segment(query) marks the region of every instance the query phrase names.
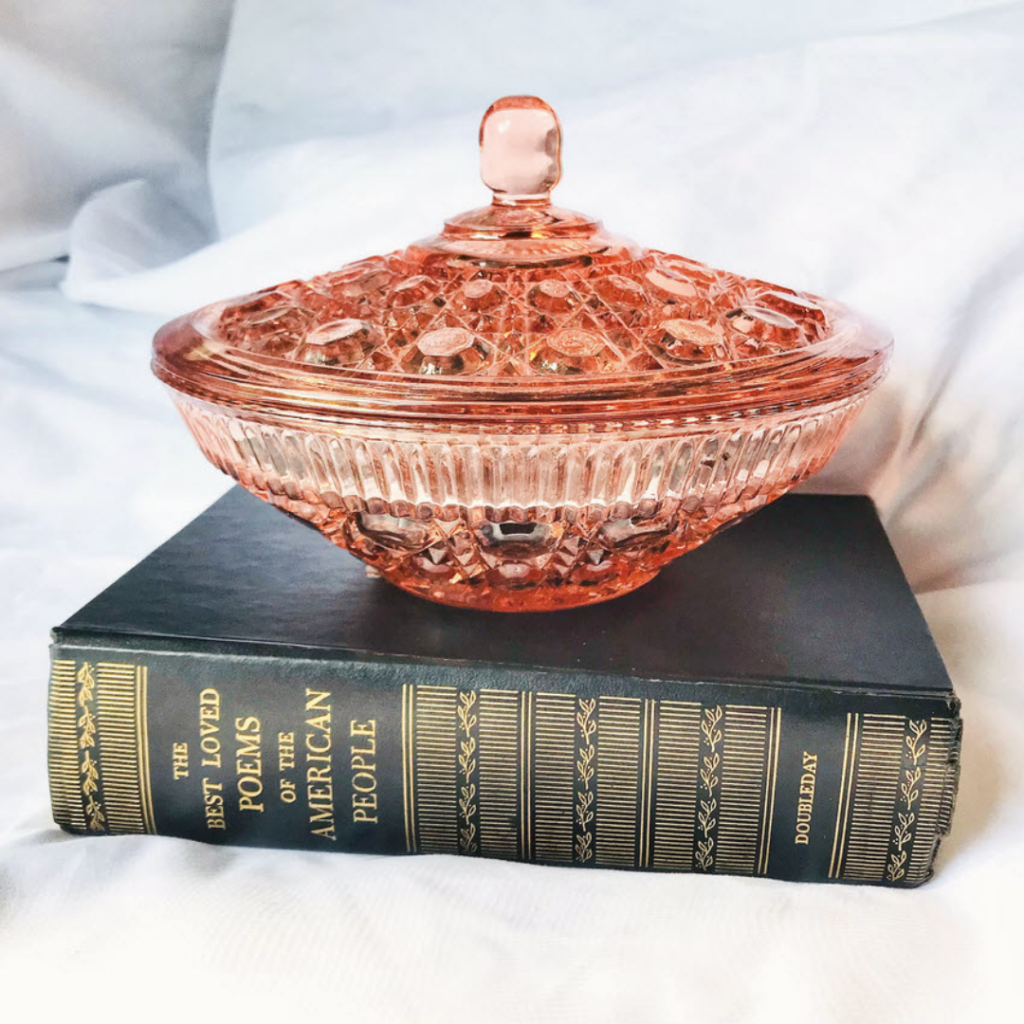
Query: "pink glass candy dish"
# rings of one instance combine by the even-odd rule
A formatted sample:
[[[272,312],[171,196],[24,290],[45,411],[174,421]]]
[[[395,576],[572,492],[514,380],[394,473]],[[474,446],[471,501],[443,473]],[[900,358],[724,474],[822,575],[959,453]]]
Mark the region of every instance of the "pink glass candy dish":
[[[493,192],[492,205],[451,218],[438,236],[306,281],[294,281],[204,308],[165,325],[155,339],[154,366],[207,458],[259,497],[305,520],[404,590],[446,604],[499,611],[557,610],[615,598],[651,580],[662,566],[794,487],[825,465],[883,373],[892,342],[885,333],[834,301],[728,273],[610,236],[597,221],[550,205],[550,191],[560,177],[561,128],[550,106],[533,97],[510,97],[497,101],[484,115],[480,133],[482,177]]]

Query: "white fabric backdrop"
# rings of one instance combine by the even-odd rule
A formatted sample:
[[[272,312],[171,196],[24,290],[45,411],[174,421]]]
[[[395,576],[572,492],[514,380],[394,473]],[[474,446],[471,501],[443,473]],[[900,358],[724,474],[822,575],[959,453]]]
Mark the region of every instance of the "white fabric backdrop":
[[[5,1005],[40,1020],[72,1011],[82,1021],[199,1013],[421,1019],[679,1020],[961,1020],[1010,1011],[1023,946],[1024,887],[1015,874],[1024,849],[1024,642],[1017,624],[1024,609],[1024,373],[1019,312],[1024,301],[1024,5],[945,0],[848,3],[563,3],[251,2],[114,4],[106,0],[0,0],[0,270],[0,432],[7,485],[0,494],[0,626],[6,670],[0,677],[0,983]],[[649,244],[847,300],[891,326],[898,342],[893,372],[816,487],[870,492],[877,500],[963,698],[966,730],[961,801],[937,879],[913,893],[688,877],[648,877],[425,858],[416,860],[221,850],[165,839],[70,840],[50,826],[44,768],[45,632],[206,505],[227,483],[205,464],[148,372],[148,338],[164,318],[208,300],[328,268],[433,232],[445,215],[485,201],[475,168],[475,125],[490,100],[506,92],[537,92],[555,105],[565,127],[565,177],[557,199]]]

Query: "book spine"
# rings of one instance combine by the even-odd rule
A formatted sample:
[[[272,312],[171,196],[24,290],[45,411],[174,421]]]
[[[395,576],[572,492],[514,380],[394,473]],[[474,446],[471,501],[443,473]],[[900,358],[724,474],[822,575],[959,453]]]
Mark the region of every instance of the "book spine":
[[[950,699],[767,684],[693,684],[475,666],[285,656],[244,650],[175,650],[158,642],[106,647],[60,640],[53,646],[49,714],[49,766],[54,819],[67,830],[83,833],[157,833],[219,843],[387,853],[444,853],[554,864],[713,873],[913,886],[929,878],[939,840],[949,827],[958,775],[960,720]]]

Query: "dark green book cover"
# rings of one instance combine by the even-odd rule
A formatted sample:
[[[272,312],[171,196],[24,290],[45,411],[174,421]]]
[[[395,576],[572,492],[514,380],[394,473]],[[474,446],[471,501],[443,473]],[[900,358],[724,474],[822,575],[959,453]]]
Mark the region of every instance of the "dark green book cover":
[[[940,838],[948,829],[955,797],[961,726],[951,683],[870,501],[864,497],[788,496],[669,566],[644,589],[600,606],[542,614],[498,615],[433,605],[392,588],[305,526],[236,488],[54,632],[50,711],[50,776],[55,819],[65,829],[89,833],[152,832],[214,842],[326,850],[490,856],[544,863],[914,885],[929,877]]]

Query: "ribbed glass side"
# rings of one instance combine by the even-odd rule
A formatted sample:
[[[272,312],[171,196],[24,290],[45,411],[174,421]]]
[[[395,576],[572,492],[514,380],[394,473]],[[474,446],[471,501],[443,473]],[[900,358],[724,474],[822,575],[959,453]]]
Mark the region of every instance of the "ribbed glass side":
[[[389,437],[386,430],[363,431],[290,428],[243,418],[179,397],[178,407],[208,459],[252,492],[306,520],[397,585],[434,600],[495,610],[534,610],[570,607],[608,599],[649,581],[665,563],[708,540],[716,531],[774,500],[820,468],[832,454],[860,406],[859,399],[813,413],[780,413],[655,437],[607,432],[557,437],[452,435],[443,440]]]

